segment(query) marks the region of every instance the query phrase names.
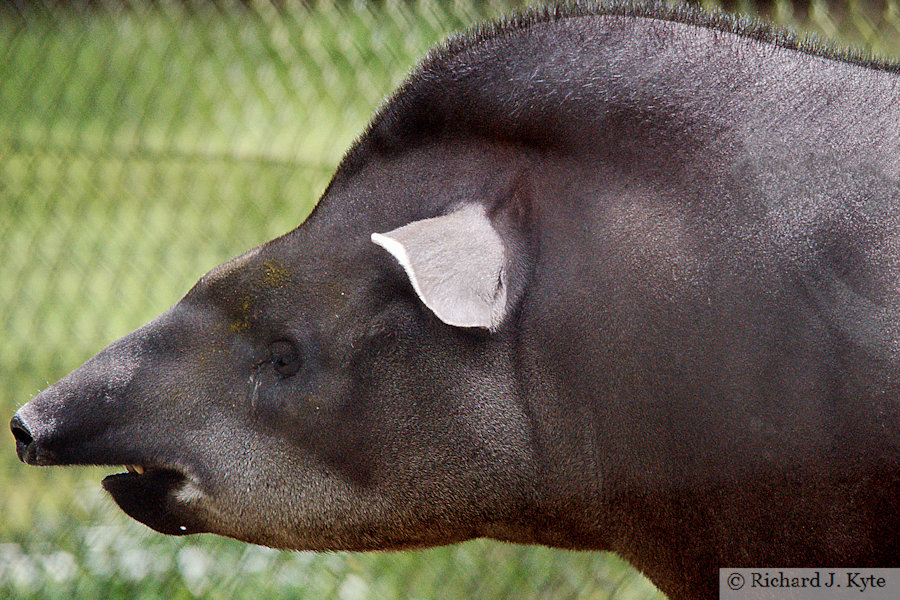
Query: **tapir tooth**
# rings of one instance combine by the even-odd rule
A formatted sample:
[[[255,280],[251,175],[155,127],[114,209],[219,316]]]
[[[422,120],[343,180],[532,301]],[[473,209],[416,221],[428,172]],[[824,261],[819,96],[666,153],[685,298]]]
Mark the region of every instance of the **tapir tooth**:
[[[130,473],[134,473],[140,475],[144,473],[145,471],[144,467],[140,465],[126,465],[126,470]]]

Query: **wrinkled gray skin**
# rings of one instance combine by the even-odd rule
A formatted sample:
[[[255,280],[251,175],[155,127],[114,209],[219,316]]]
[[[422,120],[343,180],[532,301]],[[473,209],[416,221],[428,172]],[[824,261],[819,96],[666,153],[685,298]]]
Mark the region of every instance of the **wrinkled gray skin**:
[[[209,532],[276,547],[312,549],[416,548],[477,537],[622,553],[674,599],[716,597],[718,566],[900,566],[900,186],[900,79],[897,74],[687,22],[694,16],[581,15],[574,18],[540,15],[465,38],[432,55],[384,109],[345,159],[313,215],[298,229],[213,270],[167,313],[115,343],[22,407],[11,421],[21,459],[30,464],[139,465],[146,472],[112,475],[103,484],[127,514],[166,534]]]

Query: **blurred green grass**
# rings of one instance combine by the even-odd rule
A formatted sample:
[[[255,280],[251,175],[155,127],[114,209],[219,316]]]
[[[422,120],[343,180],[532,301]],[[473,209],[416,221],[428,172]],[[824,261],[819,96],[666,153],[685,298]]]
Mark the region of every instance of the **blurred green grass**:
[[[111,341],[137,327],[174,303],[202,273],[228,258],[298,225],[312,208],[340,158],[380,102],[432,44],[453,31],[507,10],[507,3],[423,0],[416,2],[319,2],[310,6],[255,3],[250,6],[185,2],[98,3],[99,9],[36,10],[24,16],[0,12],[0,354],[0,418],[4,423],[18,406]],[[9,435],[0,456],[0,598],[227,598],[260,595],[270,598],[520,597],[652,598],[656,590],[622,561],[607,554],[563,552],[478,541],[456,547],[409,553],[323,554],[277,552],[209,536],[175,539],[158,535],[125,518],[98,489],[107,469],[33,469],[18,464]],[[884,53],[897,52],[896,1],[853,24],[829,20],[827,5],[818,1],[802,20],[787,2],[776,2],[771,12],[784,22],[860,42]]]

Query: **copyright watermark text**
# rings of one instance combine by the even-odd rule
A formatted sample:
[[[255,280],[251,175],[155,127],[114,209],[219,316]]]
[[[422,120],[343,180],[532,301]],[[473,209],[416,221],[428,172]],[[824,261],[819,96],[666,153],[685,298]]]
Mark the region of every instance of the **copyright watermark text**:
[[[719,572],[720,600],[843,600],[847,599],[872,600],[897,600],[900,596],[900,569],[830,568],[811,569],[747,568],[721,568]]]

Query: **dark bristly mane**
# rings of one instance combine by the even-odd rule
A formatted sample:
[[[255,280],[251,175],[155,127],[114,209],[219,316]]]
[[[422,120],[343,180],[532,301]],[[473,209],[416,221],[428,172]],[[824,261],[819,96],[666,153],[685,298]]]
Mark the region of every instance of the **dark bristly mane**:
[[[723,12],[706,12],[688,4],[673,5],[654,1],[642,2],[609,0],[604,2],[586,2],[580,1],[556,3],[507,16],[495,22],[476,27],[469,31],[453,37],[435,48],[426,56],[418,70],[428,68],[463,50],[469,49],[487,39],[493,38],[515,30],[525,29],[537,24],[587,16],[630,16],[655,19],[705,27],[739,35],[777,46],[831,59],[838,60],[874,69],[900,73],[900,64],[878,57],[871,53],[855,48],[846,48],[829,41],[823,41],[813,34],[800,35],[789,29],[742,15]]]
[[[627,16],[686,24],[721,31],[756,40],[762,43],[832,60],[840,61],[870,69],[900,73],[900,64],[892,63],[860,50],[843,48],[810,35],[800,35],[790,30],[742,16],[721,12],[705,12],[686,4],[673,6],[660,2],[613,2],[564,2],[516,13],[452,37],[431,50],[394,94],[387,99],[368,127],[347,152],[335,176],[335,180],[351,175],[370,149],[392,147],[403,140],[397,137],[399,132],[412,132],[431,125],[428,108],[435,108],[434,114],[441,114],[439,93],[441,79],[454,75],[447,66],[461,53],[473,50],[491,40],[545,23],[590,16]]]

